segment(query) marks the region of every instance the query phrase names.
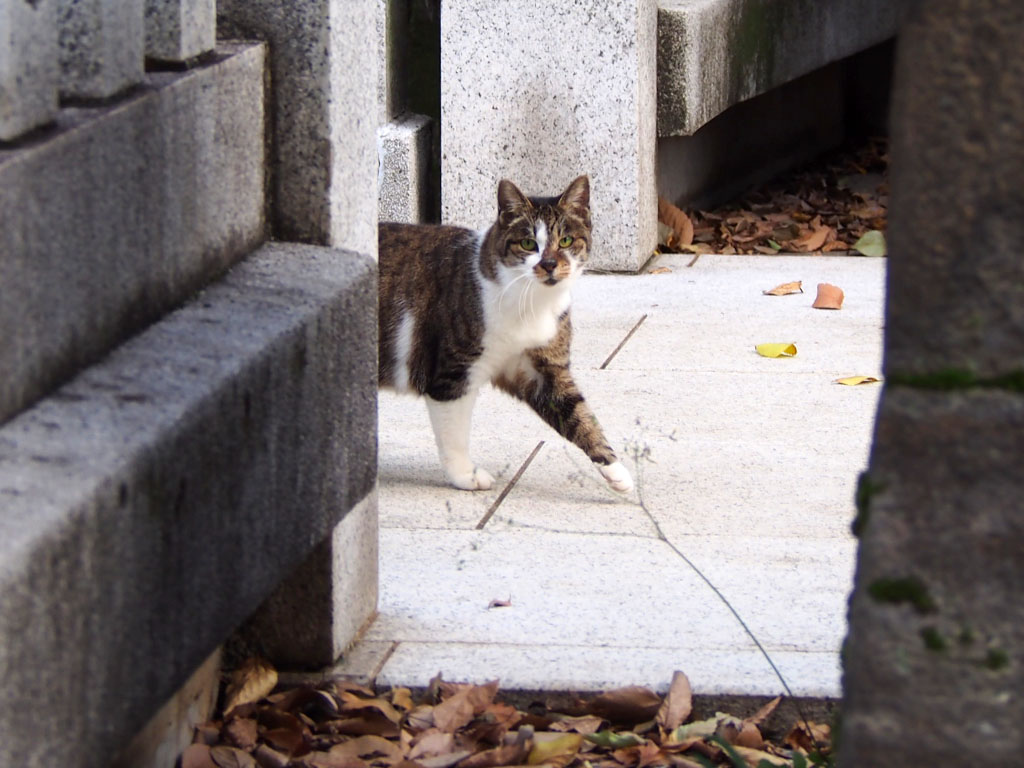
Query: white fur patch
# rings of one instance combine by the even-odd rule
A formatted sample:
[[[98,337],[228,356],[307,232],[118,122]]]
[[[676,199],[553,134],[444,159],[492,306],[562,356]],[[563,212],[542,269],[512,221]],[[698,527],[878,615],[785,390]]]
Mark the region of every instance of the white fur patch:
[[[469,448],[472,411],[478,393],[474,389],[457,400],[445,402],[436,401],[429,397],[425,398],[442,466],[450,483],[458,488],[466,490],[487,490],[493,486],[493,478],[486,470],[475,466],[469,456]]]
[[[407,392],[409,385],[409,362],[414,326],[414,319],[412,313],[406,309],[403,313],[395,338],[394,365],[392,377],[394,384],[394,389],[399,392]]]
[[[620,461],[616,461],[606,465],[598,467],[601,474],[612,489],[620,493],[627,493],[633,489],[634,485],[633,481],[628,471]]]
[[[531,268],[537,265],[541,260],[546,248],[548,240],[548,232],[546,224],[543,220],[539,220],[536,224],[535,231],[535,239],[537,243],[537,250],[535,256],[528,260]]]

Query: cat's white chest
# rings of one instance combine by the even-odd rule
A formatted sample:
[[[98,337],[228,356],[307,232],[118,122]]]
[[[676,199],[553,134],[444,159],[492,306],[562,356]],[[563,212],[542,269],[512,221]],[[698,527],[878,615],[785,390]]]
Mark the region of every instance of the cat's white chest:
[[[559,318],[569,307],[572,299],[567,287],[551,290],[538,285],[502,291],[498,288],[487,286],[484,291],[485,330],[482,341],[483,351],[472,372],[474,383],[479,386],[494,379],[497,375],[517,366],[522,355],[526,350],[547,345],[558,332]]]

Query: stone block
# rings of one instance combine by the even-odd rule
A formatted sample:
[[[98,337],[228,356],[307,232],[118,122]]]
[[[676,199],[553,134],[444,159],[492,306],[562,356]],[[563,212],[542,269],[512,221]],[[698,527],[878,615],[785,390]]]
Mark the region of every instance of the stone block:
[[[218,61],[186,73],[152,73],[149,90],[114,107],[62,109],[57,132],[41,141],[0,152],[0,335],[0,421],[4,420],[184,300],[264,240],[264,158],[263,85],[265,50],[264,44],[226,45]]]
[[[111,768],[166,768],[177,765],[178,758],[188,745],[192,743],[196,726],[209,721],[214,715],[221,682],[221,651],[219,647],[191,676],[179,690],[162,706],[146,725],[116,757],[112,762]]]
[[[270,50],[272,147],[269,161],[272,229],[276,238],[342,247],[375,255],[377,247],[376,212],[377,155],[376,151],[378,63],[373,44],[376,33],[376,3],[323,0],[295,3],[288,0],[218,0],[218,36],[268,40]]]
[[[105,766],[231,632],[374,490],[376,467],[376,267],[369,256],[298,245],[267,244],[183,308],[167,316],[0,429],[0,671],[0,765]]]
[[[841,765],[1010,765],[1019,760],[1021,706],[1017,693],[1024,688],[1024,606],[1019,597],[1024,578],[1024,523],[1020,461],[1024,451],[1024,400],[1018,392],[983,389],[964,391],[923,391],[891,386],[882,397],[869,471],[859,490],[861,544],[844,661],[844,689]],[[984,758],[973,759],[980,741],[984,743]]]
[[[551,4],[528,0],[512,0],[498,4],[485,0],[443,0],[441,17],[442,117],[442,220],[477,227],[488,226],[496,216],[497,181],[507,176],[529,194],[558,195],[573,178],[582,173],[590,174],[593,219],[592,268],[635,272],[649,259],[656,244],[655,133],[655,94],[656,9],[654,0],[617,0]]]
[[[410,0],[376,0],[375,18],[378,68],[378,124],[382,126],[398,116],[408,108],[410,29],[409,31]]]
[[[144,77],[144,53],[145,43],[144,0],[54,0],[57,5],[57,16],[61,74],[60,96],[71,99],[105,99],[141,82]]]
[[[278,587],[240,631],[235,641],[250,653],[273,659],[279,667],[292,670],[321,669],[334,665],[351,644],[376,611],[378,592],[378,518],[377,495],[375,490],[349,512],[325,541],[321,542],[298,568]]]
[[[18,0],[0,0],[0,142],[10,141],[38,126],[53,121],[58,111],[58,70],[55,6],[51,0],[29,3]]]
[[[384,125],[378,130],[378,141],[380,161],[378,217],[382,221],[417,223],[428,221],[432,210],[429,181],[432,136],[430,119],[421,115],[408,114]]]
[[[691,135],[726,108],[892,37],[897,33],[907,4],[883,0],[836,0],[824,3],[813,0],[703,0],[660,0],[658,15],[657,133],[661,136]]]
[[[1024,56],[1020,55],[1024,31],[1024,7],[1019,2],[990,0],[967,7],[946,2],[920,5],[899,39],[892,106],[890,262],[886,361],[887,375],[991,379],[1010,374],[1024,375],[1024,179]]]
[[[212,51],[216,44],[216,0],[145,0],[145,31],[146,37],[145,54],[148,59],[172,62],[185,62]]]
[[[685,208],[710,208],[725,202],[788,169],[812,159],[818,154],[841,143],[844,136],[844,68],[835,63],[730,108],[702,127],[693,136],[666,136],[658,139],[658,190],[660,195]],[[758,125],[757,131],[750,131],[750,125]]]

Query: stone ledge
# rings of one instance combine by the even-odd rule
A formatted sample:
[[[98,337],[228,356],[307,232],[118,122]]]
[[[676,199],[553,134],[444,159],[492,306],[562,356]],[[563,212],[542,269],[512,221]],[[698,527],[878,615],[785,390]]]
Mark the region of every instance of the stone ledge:
[[[328,536],[342,517],[373,490],[376,470],[376,269],[370,257],[307,246],[272,244],[261,249],[186,306],[126,343],[53,394],[0,428],[0,672],[0,765],[104,766],[221,642]]]
[[[432,128],[430,118],[422,115],[408,113],[380,127],[377,135],[380,166],[378,185],[378,216],[380,220],[413,223],[421,223],[429,220],[430,196],[428,173],[430,160]]]
[[[810,0],[659,0],[658,25],[658,136],[690,135],[729,107],[894,36],[905,13],[905,4],[886,0],[838,0],[826,3]]]
[[[0,149],[0,326],[0,423],[181,302],[256,247],[264,238],[264,127],[263,106],[265,46],[261,44],[222,45],[218,61],[185,73],[150,73],[145,91],[109,107],[61,109],[56,129],[17,148]]]

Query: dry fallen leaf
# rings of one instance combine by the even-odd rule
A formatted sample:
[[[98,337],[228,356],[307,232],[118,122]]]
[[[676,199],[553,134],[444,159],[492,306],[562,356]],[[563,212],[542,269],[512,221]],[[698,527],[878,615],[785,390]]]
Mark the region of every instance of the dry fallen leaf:
[[[623,722],[638,723],[652,718],[658,711],[661,705],[661,698],[648,688],[640,686],[628,686],[603,693],[591,700],[588,710],[593,714],[601,716],[613,722]]]
[[[781,284],[769,290],[761,291],[765,295],[779,296],[799,293],[803,293],[802,286],[802,281],[795,281]]]
[[[669,690],[656,715],[655,721],[664,731],[672,731],[685,721],[689,716],[692,710],[692,690],[687,676],[681,671],[677,670],[673,674]]]
[[[826,242],[830,235],[834,234],[832,228],[827,226],[820,226],[793,240],[789,244],[797,250],[804,252],[809,252],[819,250]]]
[[[664,274],[671,273],[673,269],[663,266],[650,269],[647,274],[655,275],[658,274]]]
[[[819,283],[817,286],[817,295],[812,307],[820,309],[832,309],[836,310],[841,309],[844,298],[844,294],[841,288],[831,284],[825,283]]]
[[[226,690],[224,711],[229,714],[235,707],[258,701],[268,695],[276,685],[278,677],[276,669],[267,662],[256,657],[249,658],[237,669],[232,673],[231,680]]]
[[[186,748],[182,754],[180,761],[181,768],[217,768],[210,754],[211,750],[210,746],[203,744],[192,744]]]
[[[233,747],[223,746],[218,746],[210,749],[210,757],[217,768],[259,768],[252,756],[246,752]]]
[[[508,599],[492,599],[488,605],[488,609],[502,607],[510,607],[512,604],[510,596]]]
[[[794,748],[802,749],[807,752],[814,750],[821,744],[827,743],[831,734],[831,729],[828,724],[806,723],[797,723],[785,738],[784,743]]]
[[[535,734],[533,746],[527,757],[527,765],[539,765],[543,763],[550,763],[562,757],[573,757],[579,749],[583,740],[583,735],[576,733],[566,733],[562,734],[555,734],[553,738],[540,738],[552,734]]]
[[[353,757],[376,762],[383,762],[389,765],[394,765],[402,761],[403,757],[401,747],[393,742],[377,736],[366,735],[332,746],[329,754],[346,757]]]
[[[758,749],[749,748],[734,744],[733,748],[748,764],[753,766],[760,765],[763,760],[771,765],[782,766],[790,766],[791,762],[787,759]]]
[[[875,383],[879,382],[879,379],[874,377],[868,376],[857,375],[855,376],[841,378],[834,380],[833,383],[849,386],[855,386],[868,383]]]
[[[673,241],[665,244],[674,247],[687,246],[693,243],[694,231],[693,223],[688,215],[680,209],[663,198],[659,196],[658,201],[658,219],[673,230]]]
[[[745,721],[756,725],[761,725],[774,711],[782,700],[782,696],[777,696],[761,707],[753,714],[746,718]]]
[[[755,346],[755,350],[762,356],[771,358],[786,357],[794,357],[797,353],[797,349],[794,343],[763,343]]]

